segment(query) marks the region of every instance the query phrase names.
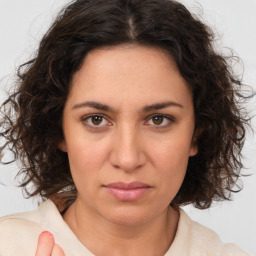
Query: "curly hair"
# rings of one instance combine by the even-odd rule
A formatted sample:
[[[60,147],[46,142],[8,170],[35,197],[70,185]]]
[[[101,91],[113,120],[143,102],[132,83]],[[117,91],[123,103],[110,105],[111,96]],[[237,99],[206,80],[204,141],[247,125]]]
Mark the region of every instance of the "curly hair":
[[[113,46],[123,44],[134,44],[165,49],[169,52],[176,62],[180,73],[191,87],[193,92],[198,151],[197,155],[189,159],[186,175],[183,184],[171,204],[176,206],[190,204],[202,209],[208,208],[214,200],[229,200],[234,187],[240,177],[242,165],[241,158],[241,150],[244,144],[246,120],[241,103],[243,96],[240,92],[242,83],[234,74],[229,63],[233,56],[228,58],[216,52],[213,45],[214,36],[210,28],[192,14],[180,3],[170,0],[76,0],[63,9],[42,39],[35,58],[20,66],[18,73],[18,81],[15,89],[1,107],[1,134],[6,142],[0,152],[7,148],[11,149],[15,154],[15,158],[21,160],[22,166],[19,172],[23,177],[21,185],[29,196],[39,195],[43,198],[60,199],[67,206],[75,200],[77,192],[71,176],[67,154],[58,149],[58,144],[63,140],[62,115],[73,75],[80,67],[87,53],[93,49],[103,46]],[[34,184],[31,190],[26,189],[29,183]]]

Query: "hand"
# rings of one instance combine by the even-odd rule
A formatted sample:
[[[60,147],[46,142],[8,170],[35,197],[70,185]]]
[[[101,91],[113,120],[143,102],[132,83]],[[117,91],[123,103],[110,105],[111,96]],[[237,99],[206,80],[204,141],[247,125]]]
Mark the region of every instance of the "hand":
[[[53,236],[50,232],[46,231],[44,232],[42,232],[39,237],[38,242],[36,253],[36,255],[34,256],[65,256],[65,255],[62,249],[59,245],[55,244],[55,241]]]

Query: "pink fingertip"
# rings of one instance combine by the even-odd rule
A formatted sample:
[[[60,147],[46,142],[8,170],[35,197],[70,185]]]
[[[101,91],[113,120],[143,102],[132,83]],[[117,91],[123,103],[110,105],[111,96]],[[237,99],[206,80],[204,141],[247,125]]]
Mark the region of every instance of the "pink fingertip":
[[[41,231],[40,237],[45,235],[53,240],[54,240],[54,237],[52,233],[48,231],[43,231],[42,233]]]

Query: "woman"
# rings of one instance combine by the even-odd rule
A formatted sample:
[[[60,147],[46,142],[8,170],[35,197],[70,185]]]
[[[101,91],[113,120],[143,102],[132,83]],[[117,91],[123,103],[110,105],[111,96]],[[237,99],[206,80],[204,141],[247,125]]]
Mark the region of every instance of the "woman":
[[[26,188],[28,184],[33,183],[33,191],[27,191],[31,196],[40,195],[44,201],[37,211],[4,217],[0,220],[0,255],[67,255],[240,255],[248,255],[233,244],[222,244],[214,232],[191,220],[178,206],[192,204],[201,209],[209,208],[214,200],[227,200],[240,175],[241,164],[241,151],[244,140],[246,120],[241,111],[239,100],[244,98],[238,92],[242,83],[232,73],[225,58],[214,51],[212,44],[212,34],[208,27],[191,15],[182,4],[168,0],[76,0],[64,9],[42,40],[36,57],[21,67],[19,74],[20,84],[2,106],[2,134],[7,140],[5,148],[10,147],[23,165],[21,173],[25,174],[22,186]],[[10,108],[12,112],[4,111]]]

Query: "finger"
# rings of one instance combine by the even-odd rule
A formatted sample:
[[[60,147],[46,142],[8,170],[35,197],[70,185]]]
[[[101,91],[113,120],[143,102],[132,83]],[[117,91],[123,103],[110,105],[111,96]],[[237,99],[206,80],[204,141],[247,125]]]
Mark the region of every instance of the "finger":
[[[55,244],[53,248],[53,250],[51,256],[65,256],[63,249],[57,244]]]
[[[34,256],[51,256],[51,255],[54,245],[55,244],[53,235],[49,232],[47,231],[45,231],[41,233],[39,237],[38,242],[36,253],[36,255]]]

